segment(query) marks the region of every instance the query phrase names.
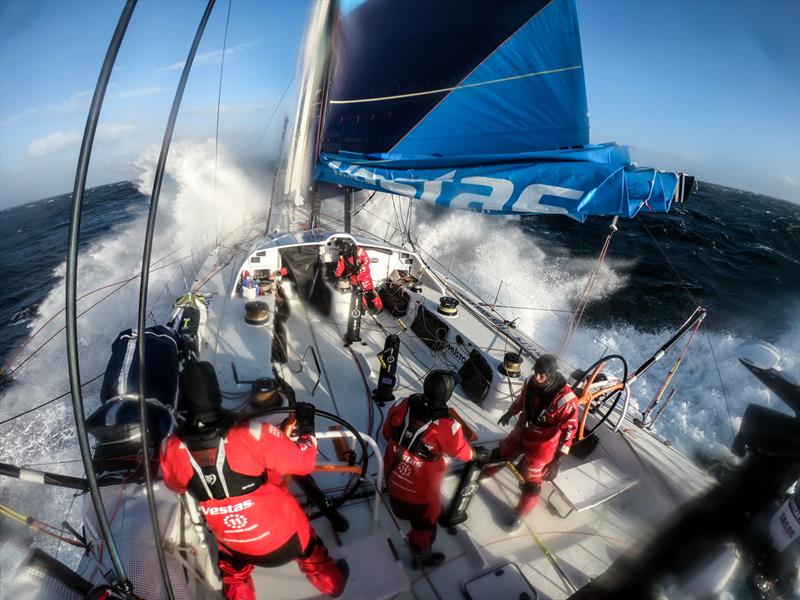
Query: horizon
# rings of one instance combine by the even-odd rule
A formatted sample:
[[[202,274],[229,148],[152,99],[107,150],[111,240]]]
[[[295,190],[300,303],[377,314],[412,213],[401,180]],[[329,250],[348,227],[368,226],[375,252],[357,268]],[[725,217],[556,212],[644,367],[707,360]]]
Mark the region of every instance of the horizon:
[[[800,204],[800,3],[787,0],[752,2],[577,0],[593,144],[614,141],[630,146],[634,160],[642,165],[694,174],[700,181]],[[3,0],[0,11],[0,209],[70,194],[89,102],[109,38],[121,10],[122,2]],[[137,6],[117,61],[102,112],[87,184],[93,187],[134,179],[134,163],[147,149],[160,142],[184,55],[204,5],[198,2],[152,3]],[[276,146],[282,117],[293,112],[298,80],[296,69],[309,1],[230,4],[230,22],[224,56],[224,73],[220,104],[220,146],[236,155],[246,156],[262,170]],[[227,3],[220,4],[212,15],[196,58],[173,141],[214,139]],[[74,48],[71,29],[79,24],[85,31],[82,48]],[[657,34],[640,24],[654,21],[660,25]]]
[[[708,185],[762,197],[769,200],[795,205],[796,203],[790,200],[784,199],[753,191],[729,186],[724,184],[709,181],[699,180],[695,181],[697,186],[693,194],[703,185]],[[73,195],[71,190],[63,193],[55,194],[7,207],[0,207],[0,212],[17,208],[24,208],[35,204]],[[136,181],[129,179],[122,179],[124,180],[113,181],[105,183],[101,183],[86,188],[86,192],[99,188],[116,185],[123,183],[128,183],[136,187]],[[149,195],[139,191],[146,199]],[[518,215],[516,216],[538,216],[537,215]],[[691,201],[687,199],[687,204]]]

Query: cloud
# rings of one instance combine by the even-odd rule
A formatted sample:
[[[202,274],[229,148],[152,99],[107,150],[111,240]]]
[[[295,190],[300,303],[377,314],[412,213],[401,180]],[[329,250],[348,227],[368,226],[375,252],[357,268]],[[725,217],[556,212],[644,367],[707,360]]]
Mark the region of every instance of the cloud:
[[[28,146],[28,156],[32,158],[40,158],[52,154],[57,153],[80,143],[82,136],[76,132],[65,133],[61,131],[57,131],[53,133],[35,140]]]
[[[6,123],[13,123],[27,119],[52,119],[61,118],[81,112],[85,113],[88,109],[94,89],[92,88],[74,93],[63,101],[43,106],[30,108],[10,116]]]
[[[787,174],[781,174],[780,178],[783,184],[793,188],[797,188],[800,187],[800,181],[796,178],[794,178]]]
[[[52,133],[37,139],[29,144],[27,154],[29,158],[39,158],[69,150],[77,151],[82,139],[82,132],[68,132],[56,131]],[[99,125],[96,135],[96,141],[110,142],[122,138],[135,129],[134,125],[130,123],[104,123]]]
[[[96,138],[103,141],[112,141],[125,135],[133,131],[136,127],[131,123],[104,123],[99,125]]]
[[[127,90],[113,94],[111,97],[122,99],[139,98],[153,95],[157,95],[169,91],[170,88],[159,86],[154,86],[148,87]]]
[[[212,51],[196,55],[192,66],[217,65],[221,63],[223,54],[221,49]],[[225,56],[229,58],[234,55],[256,46],[260,44],[263,40],[259,39],[254,41],[243,43],[225,50]],[[182,70],[186,60],[159,68],[158,71],[169,71]]]

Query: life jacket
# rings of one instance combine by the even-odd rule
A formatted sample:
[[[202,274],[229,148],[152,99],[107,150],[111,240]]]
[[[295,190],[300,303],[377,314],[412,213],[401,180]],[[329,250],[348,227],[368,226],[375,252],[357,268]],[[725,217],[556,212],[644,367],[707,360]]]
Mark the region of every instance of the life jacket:
[[[419,393],[409,397],[409,408],[406,412],[405,418],[403,423],[392,428],[392,439],[398,446],[419,458],[426,461],[433,462],[441,458],[440,454],[433,451],[422,443],[422,435],[434,421],[440,418],[449,417],[449,412],[446,408],[420,411],[424,414],[411,414],[419,412],[414,409],[415,402],[424,401],[425,397]]]
[[[188,491],[199,502],[215,499],[219,500],[251,493],[267,482],[267,477],[266,473],[256,476],[239,473],[233,470],[228,463],[225,450],[226,441],[224,432],[216,428],[209,436],[198,439],[187,439],[184,443],[194,473],[187,485]]]

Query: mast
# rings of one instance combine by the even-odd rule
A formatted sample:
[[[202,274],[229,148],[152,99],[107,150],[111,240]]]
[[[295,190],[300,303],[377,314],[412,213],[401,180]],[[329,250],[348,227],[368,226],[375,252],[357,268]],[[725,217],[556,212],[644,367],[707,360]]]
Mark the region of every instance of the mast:
[[[286,183],[284,188],[285,196],[294,207],[304,206],[310,190],[309,186],[321,129],[320,124],[324,118],[324,103],[327,97],[326,87],[329,77],[330,55],[330,35],[336,11],[334,2],[330,0],[321,0],[315,3],[307,31],[303,55],[303,78],[297,104],[292,146],[287,165]]]

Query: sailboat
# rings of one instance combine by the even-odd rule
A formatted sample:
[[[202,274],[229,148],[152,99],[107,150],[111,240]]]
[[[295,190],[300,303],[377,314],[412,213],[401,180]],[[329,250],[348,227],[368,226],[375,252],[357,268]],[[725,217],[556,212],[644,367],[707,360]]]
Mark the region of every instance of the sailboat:
[[[244,420],[281,423],[299,400],[316,405],[319,455],[312,482],[287,482],[335,558],[346,558],[351,572],[342,598],[520,598],[645,597],[662,593],[676,597],[707,597],[728,586],[740,562],[740,553],[718,536],[713,547],[687,553],[696,563],[679,565],[679,550],[658,540],[661,526],[675,539],[701,525],[697,511],[707,497],[735,512],[766,505],[796,474],[790,436],[770,446],[764,423],[787,424],[765,413],[750,419],[739,448],[764,459],[747,463],[750,476],[770,479],[746,507],[729,500],[728,489],[648,428],[648,418],[635,420],[629,409],[636,379],[703,321],[701,307],[637,369],[619,355],[602,356],[594,365],[576,365],[570,377],[582,405],[580,436],[556,480],[544,484],[543,500],[516,535],[507,535],[503,521],[518,492],[518,475],[512,465],[495,478],[470,486],[471,503],[441,529],[436,544],[447,560],[436,567],[416,569],[407,542],[408,525],[394,518],[384,491],[381,426],[390,403],[418,391],[426,374],[439,367],[459,372],[461,381],[448,406],[473,442],[492,449],[511,431],[497,420],[517,395],[537,358],[548,351],[485,298],[417,244],[407,220],[398,224],[404,243],[392,243],[378,230],[357,230],[351,221],[357,189],[375,191],[375,203],[394,195],[490,215],[539,215],[543,218],[629,218],[641,210],[664,211],[691,191],[691,177],[633,165],[624,146],[589,144],[587,108],[576,8],[572,0],[509,1],[488,11],[484,3],[370,0],[344,5],[319,0],[311,14],[304,53],[304,76],[288,159],[272,201],[283,200],[283,224],[273,231],[271,213],[233,244],[218,245],[198,269],[193,284],[177,299],[169,322],[145,327],[149,247],[175,118],[195,51],[214,2],[208,5],[184,69],[156,173],[143,261],[139,321],[114,339],[98,412],[84,417],[77,354],[74,284],[81,199],[94,129],[113,62],[134,5],[126,4],[98,84],[76,179],[68,279],[68,333],[73,401],[86,478],[75,478],[3,465],[3,475],[83,490],[82,529],[72,528],[71,540],[86,550],[75,570],[36,550],[14,580],[11,597],[56,598],[110,597],[217,598],[221,594],[216,545],[192,496],[174,494],[159,480],[158,446],[182,414],[177,373],[198,359],[213,364],[226,405]],[[331,274],[348,244],[367,250],[372,278],[385,309],[377,315],[363,308],[362,291]],[[319,595],[292,565],[254,571],[257,598],[311,598]],[[442,492],[446,507],[462,498],[462,464],[451,462]],[[341,226],[319,209],[323,195],[341,197]],[[631,558],[627,550],[650,542],[641,559]],[[569,362],[567,337],[560,350],[563,369]]]

